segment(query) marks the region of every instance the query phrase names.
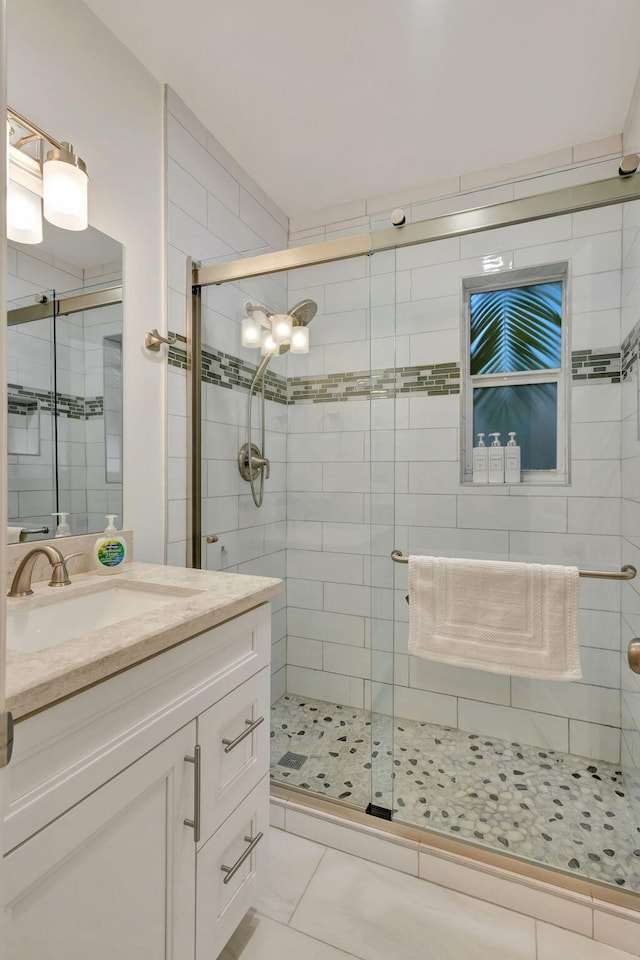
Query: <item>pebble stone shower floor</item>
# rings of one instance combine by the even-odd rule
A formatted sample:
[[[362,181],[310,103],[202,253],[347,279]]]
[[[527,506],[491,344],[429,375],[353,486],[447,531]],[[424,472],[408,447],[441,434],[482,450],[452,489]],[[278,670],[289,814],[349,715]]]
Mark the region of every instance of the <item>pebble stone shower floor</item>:
[[[394,819],[444,833],[640,894],[640,775],[601,761],[596,761],[431,724],[371,714],[365,711],[286,693],[272,707],[271,742],[271,774],[274,779],[365,809],[369,802],[388,806],[393,779]],[[307,757],[298,770],[278,764],[287,752]],[[379,760],[372,797],[372,757]]]

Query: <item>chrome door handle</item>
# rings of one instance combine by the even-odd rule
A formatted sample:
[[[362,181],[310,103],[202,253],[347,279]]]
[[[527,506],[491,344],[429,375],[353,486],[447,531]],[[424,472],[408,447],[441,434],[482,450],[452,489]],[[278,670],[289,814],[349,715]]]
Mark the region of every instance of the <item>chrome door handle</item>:
[[[196,745],[194,749],[194,756],[185,755],[184,761],[194,764],[194,819],[184,819],[183,823],[187,826],[192,827],[194,831],[194,843],[200,842],[201,814],[201,749],[200,745]]]
[[[628,663],[631,670],[636,674],[640,674],[640,639],[634,638],[636,639],[631,640],[628,646]]]
[[[223,880],[224,884],[228,884],[244,862],[250,855],[263,837],[263,832],[259,832],[255,838],[245,836],[244,839],[249,845],[234,864],[230,867],[223,865],[222,864],[220,870],[226,874]]]
[[[245,720],[245,724],[249,725],[234,739],[232,740],[225,738],[221,741],[225,748],[224,752],[229,753],[257,728],[260,724],[264,722],[264,715],[254,721],[250,720]]]

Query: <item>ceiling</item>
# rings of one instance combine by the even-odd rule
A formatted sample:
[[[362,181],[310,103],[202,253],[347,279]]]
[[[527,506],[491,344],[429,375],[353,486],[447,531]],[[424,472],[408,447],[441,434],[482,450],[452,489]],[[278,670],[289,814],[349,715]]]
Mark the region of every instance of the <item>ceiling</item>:
[[[640,2],[634,0],[430,0],[183,0],[84,0],[158,80],[169,83],[221,143],[289,215],[391,192],[621,133],[640,66]]]

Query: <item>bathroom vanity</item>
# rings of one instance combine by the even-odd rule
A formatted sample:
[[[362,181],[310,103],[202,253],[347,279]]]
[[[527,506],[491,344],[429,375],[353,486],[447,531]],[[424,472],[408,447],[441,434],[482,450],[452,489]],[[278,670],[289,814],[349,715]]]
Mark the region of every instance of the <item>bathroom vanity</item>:
[[[8,704],[16,721],[14,755],[7,771],[8,789],[3,801],[6,888],[7,960],[111,960],[115,958],[216,958],[254,898],[265,863],[268,810],[270,599],[282,588],[279,580],[132,563],[118,577],[75,576],[71,586],[59,591],[37,583],[33,597],[9,602]],[[114,609],[135,615],[86,633],[81,617],[94,616],[97,624],[114,616]],[[57,630],[54,646],[39,646],[38,633],[47,617]],[[35,615],[34,628],[21,632],[20,616]],[[71,627],[59,627],[66,606]]]

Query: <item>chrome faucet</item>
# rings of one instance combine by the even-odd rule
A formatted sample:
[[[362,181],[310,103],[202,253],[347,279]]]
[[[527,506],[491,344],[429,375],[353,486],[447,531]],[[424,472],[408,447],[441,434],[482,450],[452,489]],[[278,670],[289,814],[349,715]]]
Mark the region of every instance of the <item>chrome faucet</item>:
[[[66,565],[67,561],[75,557],[82,556],[83,552],[76,552],[64,557],[57,548],[46,545],[42,545],[30,550],[23,559],[17,569],[10,589],[7,596],[12,598],[29,596],[33,594],[31,583],[34,567],[39,555],[43,555],[47,557],[52,567],[51,579],[49,583],[49,587],[59,587],[71,584]]]

